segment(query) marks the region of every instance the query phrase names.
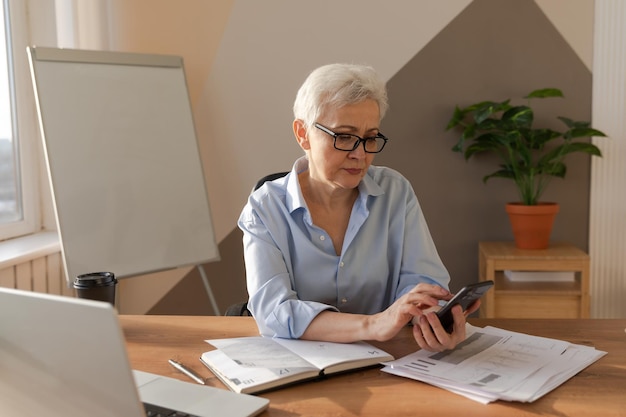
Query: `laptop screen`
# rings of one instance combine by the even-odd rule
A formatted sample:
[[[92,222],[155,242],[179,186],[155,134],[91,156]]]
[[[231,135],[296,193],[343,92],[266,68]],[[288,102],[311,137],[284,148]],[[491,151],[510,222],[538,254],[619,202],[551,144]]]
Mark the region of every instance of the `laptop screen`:
[[[123,334],[114,307],[109,303],[9,289],[0,288],[0,402],[3,415],[28,416],[32,415],[59,416],[113,416],[137,417],[145,415],[128,357]],[[177,407],[171,407],[165,394],[156,399],[161,406],[179,409],[199,416],[210,415],[251,416],[262,412],[268,405],[268,399],[234,393],[227,390],[188,383],[152,374],[155,378],[148,384],[157,384],[165,392],[171,394],[171,399]],[[180,403],[182,397],[187,403]]]

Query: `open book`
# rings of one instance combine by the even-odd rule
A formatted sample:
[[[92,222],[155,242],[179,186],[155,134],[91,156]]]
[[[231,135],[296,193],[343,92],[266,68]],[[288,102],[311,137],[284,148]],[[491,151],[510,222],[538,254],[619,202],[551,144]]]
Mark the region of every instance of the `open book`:
[[[259,336],[225,339],[206,340],[218,349],[203,353],[200,359],[219,379],[233,391],[240,393],[255,393],[340,372],[373,366],[385,361],[394,360],[393,356],[365,342],[359,342],[347,344],[315,341],[269,338]]]

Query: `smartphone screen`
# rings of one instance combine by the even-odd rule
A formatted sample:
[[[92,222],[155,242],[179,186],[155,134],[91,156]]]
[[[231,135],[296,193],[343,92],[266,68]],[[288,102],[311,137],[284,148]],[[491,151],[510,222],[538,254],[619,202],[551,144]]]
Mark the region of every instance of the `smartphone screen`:
[[[453,317],[451,312],[451,308],[459,303],[464,311],[476,300],[483,296],[494,284],[494,282],[490,280],[469,285],[464,287],[437,312],[440,321],[445,330],[449,333],[451,333],[453,329]]]

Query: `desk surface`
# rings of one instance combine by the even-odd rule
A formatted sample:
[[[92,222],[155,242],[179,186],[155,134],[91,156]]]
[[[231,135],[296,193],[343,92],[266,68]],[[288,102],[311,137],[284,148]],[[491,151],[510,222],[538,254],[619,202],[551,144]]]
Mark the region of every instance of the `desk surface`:
[[[531,320],[527,319],[470,319],[471,323],[478,326],[492,325],[504,329],[565,340],[579,344],[592,345],[608,354],[544,397],[530,404],[500,402],[484,405],[427,384],[381,372],[378,368],[357,371],[297,385],[261,394],[270,400],[270,408],[261,416],[412,416],[495,416],[499,417],[548,415],[553,416],[626,416],[626,319],[591,320],[559,319]],[[200,354],[213,348],[203,340],[254,335],[258,334],[254,321],[249,317],[179,316],[122,316],[120,320],[126,339],[132,368],[190,381],[187,377],[174,370],[166,361],[171,358],[178,359],[209,379],[207,384],[226,389],[199,361]],[[373,343],[398,358],[417,350],[408,327],[390,342]]]

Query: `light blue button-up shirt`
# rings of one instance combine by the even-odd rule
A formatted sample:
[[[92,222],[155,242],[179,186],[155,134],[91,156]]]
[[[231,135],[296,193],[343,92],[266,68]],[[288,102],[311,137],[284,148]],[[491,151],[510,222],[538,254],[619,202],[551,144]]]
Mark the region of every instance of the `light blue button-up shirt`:
[[[359,186],[359,195],[352,210],[341,253],[337,255],[330,237],[324,230],[314,225],[301,191],[297,174],[308,169],[308,160],[304,156],[296,161],[292,170],[286,177],[267,183],[251,195],[237,223],[244,233],[243,241],[249,298],[248,306],[262,335],[298,339],[318,313],[325,310],[353,313],[372,314],[383,311],[402,295],[419,283],[433,283],[448,288],[449,276],[436,250],[414,191],[406,178],[390,168],[371,166]]]

